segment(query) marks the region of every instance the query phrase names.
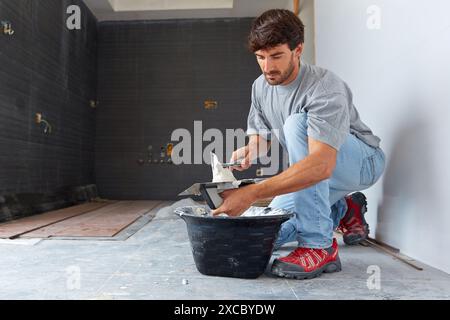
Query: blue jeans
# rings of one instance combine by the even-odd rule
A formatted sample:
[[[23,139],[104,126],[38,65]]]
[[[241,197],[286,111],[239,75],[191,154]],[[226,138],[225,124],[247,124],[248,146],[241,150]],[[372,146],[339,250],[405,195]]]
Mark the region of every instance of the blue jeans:
[[[282,225],[275,245],[276,249],[287,242],[298,241],[299,247],[316,248],[329,248],[332,244],[333,232],[338,226],[340,221],[344,216],[347,210],[347,205],[344,197],[350,193],[368,188],[378,180],[384,171],[385,163],[385,155],[382,150],[368,145],[350,133],[338,152],[336,166],[331,178],[322,181],[311,187],[287,194],[275,197],[269,206],[276,208],[283,208],[295,212],[295,216]],[[307,119],[306,113],[292,114],[287,118],[283,127],[283,131],[285,138],[285,147],[289,155],[289,164],[291,165],[305,158],[308,154]]]

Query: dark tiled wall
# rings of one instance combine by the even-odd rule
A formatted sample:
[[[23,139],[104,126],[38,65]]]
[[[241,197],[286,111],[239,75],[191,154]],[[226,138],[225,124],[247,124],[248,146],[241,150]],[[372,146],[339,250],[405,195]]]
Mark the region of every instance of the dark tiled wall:
[[[211,180],[211,169],[206,165],[137,164],[137,159],[148,159],[147,147],[152,144],[155,158],[159,155],[159,148],[170,141],[172,131],[177,128],[186,128],[192,132],[194,120],[203,120],[203,132],[209,128],[217,128],[223,131],[227,128],[245,128],[251,97],[251,85],[260,73],[254,56],[246,50],[246,41],[252,18],[234,19],[180,20],[148,22],[115,22],[101,23],[99,27],[99,106],[97,111],[96,160],[96,181],[101,197],[120,199],[177,199],[176,194],[195,182]],[[203,104],[205,100],[217,100],[218,106],[217,110],[205,110]],[[241,177],[255,176],[255,170],[251,170]]]
[[[96,100],[97,61],[97,21],[84,4],[77,0],[0,0],[0,20],[9,20],[16,33],[10,37],[0,34],[0,193],[48,193],[64,187],[94,183],[94,162],[95,110],[89,106],[89,100]],[[67,7],[74,3],[81,7],[82,29],[71,31],[66,28]],[[38,112],[53,125],[53,132],[49,135],[44,134],[43,127],[34,122],[34,115]]]

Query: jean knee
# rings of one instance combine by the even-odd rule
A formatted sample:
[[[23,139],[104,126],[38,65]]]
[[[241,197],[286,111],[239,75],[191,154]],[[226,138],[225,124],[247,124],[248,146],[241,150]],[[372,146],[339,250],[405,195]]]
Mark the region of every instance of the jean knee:
[[[284,132],[291,132],[296,131],[305,132],[306,134],[307,124],[307,118],[306,113],[302,112],[300,113],[293,114],[289,116],[288,116],[284,123],[283,128]]]
[[[288,117],[285,121],[283,127],[283,132],[287,142],[293,139],[298,142],[299,140],[307,142],[307,118],[306,113],[296,113],[298,114],[293,114]]]

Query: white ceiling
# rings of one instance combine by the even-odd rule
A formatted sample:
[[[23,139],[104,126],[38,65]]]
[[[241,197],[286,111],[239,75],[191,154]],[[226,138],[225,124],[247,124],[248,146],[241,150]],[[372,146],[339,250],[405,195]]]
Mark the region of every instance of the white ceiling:
[[[187,18],[209,18],[232,17],[254,17],[269,9],[277,8],[292,9],[293,4],[293,0],[83,0],[86,4],[95,15],[99,21],[136,20],[186,19]]]

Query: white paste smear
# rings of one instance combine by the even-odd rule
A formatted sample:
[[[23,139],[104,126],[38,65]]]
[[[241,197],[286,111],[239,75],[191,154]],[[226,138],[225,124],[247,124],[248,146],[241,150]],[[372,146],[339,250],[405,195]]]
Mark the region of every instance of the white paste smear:
[[[222,163],[220,162],[215,154],[211,152],[211,164],[212,168],[213,178],[212,182],[229,182],[236,181],[236,179],[233,174],[229,168],[223,168]]]

